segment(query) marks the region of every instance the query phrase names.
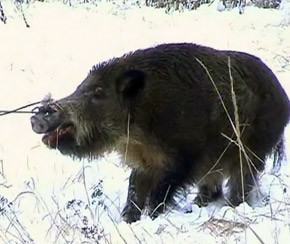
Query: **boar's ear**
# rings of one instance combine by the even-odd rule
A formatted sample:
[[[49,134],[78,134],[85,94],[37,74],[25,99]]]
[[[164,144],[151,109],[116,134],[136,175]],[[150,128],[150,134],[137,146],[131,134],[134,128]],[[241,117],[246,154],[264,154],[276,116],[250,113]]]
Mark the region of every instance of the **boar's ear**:
[[[130,100],[134,98],[143,88],[145,83],[145,74],[143,71],[137,70],[129,70],[125,72],[117,79],[116,84],[116,88],[118,95],[124,99],[125,100]]]

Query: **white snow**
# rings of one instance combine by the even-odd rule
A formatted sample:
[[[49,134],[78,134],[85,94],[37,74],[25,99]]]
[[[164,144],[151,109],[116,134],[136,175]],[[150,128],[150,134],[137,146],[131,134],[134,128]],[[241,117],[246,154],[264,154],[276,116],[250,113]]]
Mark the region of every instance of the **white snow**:
[[[40,136],[32,132],[28,114],[13,114],[0,117],[0,194],[14,204],[4,212],[2,208],[4,203],[0,201],[0,243],[94,243],[98,238],[100,243],[270,243],[290,243],[289,221],[290,217],[289,201],[289,174],[290,164],[284,163],[279,173],[271,174],[270,165],[261,180],[261,190],[263,194],[270,195],[270,204],[260,208],[251,208],[245,203],[235,209],[224,207],[220,209],[214,206],[200,209],[194,205],[190,205],[191,193],[187,201],[180,202],[180,208],[173,209],[153,221],[144,214],[141,221],[129,225],[121,221],[120,214],[126,198],[129,170],[121,167],[120,158],[115,154],[105,155],[99,162],[75,161],[43,146]],[[209,7],[203,6],[196,11],[187,11],[165,14],[164,9],[153,9],[128,3],[103,1],[97,5],[83,4],[75,4],[71,8],[60,1],[47,3],[35,2],[29,6],[22,5],[30,28],[26,28],[20,12],[11,1],[1,1],[7,18],[7,24],[0,23],[0,110],[10,110],[25,104],[41,100],[50,91],[55,99],[70,94],[82,80],[94,64],[136,49],[171,42],[192,42],[220,49],[229,49],[249,52],[261,58],[275,73],[290,96],[290,37],[289,12],[251,7],[246,7],[244,15],[239,15],[238,10],[220,12],[216,11],[217,3]],[[86,226],[95,226],[94,235],[86,239],[80,228]],[[90,200],[93,190],[102,186],[104,194]],[[290,154],[290,131],[287,127],[286,136],[288,159]],[[185,214],[183,210],[189,204],[193,213]],[[67,201],[76,200],[67,208]]]

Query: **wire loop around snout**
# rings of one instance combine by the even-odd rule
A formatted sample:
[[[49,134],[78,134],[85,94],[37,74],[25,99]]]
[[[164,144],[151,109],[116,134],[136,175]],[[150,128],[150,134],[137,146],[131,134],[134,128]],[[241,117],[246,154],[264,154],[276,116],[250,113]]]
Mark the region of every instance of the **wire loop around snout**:
[[[8,114],[17,113],[25,114],[32,113],[36,113],[35,110],[40,107],[33,108],[31,111],[21,110],[38,104],[40,104],[43,102],[41,101],[37,101],[39,102],[34,102],[20,107],[12,110],[0,110],[0,116],[3,116]]]

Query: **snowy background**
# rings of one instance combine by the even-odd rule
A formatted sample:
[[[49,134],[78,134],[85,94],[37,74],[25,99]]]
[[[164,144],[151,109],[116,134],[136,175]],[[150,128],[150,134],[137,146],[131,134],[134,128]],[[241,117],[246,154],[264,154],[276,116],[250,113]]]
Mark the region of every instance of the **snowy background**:
[[[290,243],[290,181],[289,176],[290,164],[285,161],[279,172],[272,173],[270,159],[266,172],[261,175],[261,190],[263,194],[270,197],[270,202],[267,206],[252,208],[245,203],[234,209],[227,207],[219,208],[212,206],[200,209],[191,203],[196,189],[192,189],[187,199],[180,199],[179,206],[164,214],[153,221],[144,215],[141,221],[128,225],[119,218],[126,199],[129,170],[120,167],[118,154],[105,155],[99,162],[75,161],[43,146],[40,136],[32,132],[28,114],[13,114],[0,117],[0,243],[77,243],[252,243]],[[246,7],[243,16],[236,10],[217,12],[217,0],[210,7],[204,5],[195,11],[177,11],[166,14],[164,9],[149,8],[131,1],[100,2],[96,5],[88,4],[69,6],[60,1],[38,2],[28,5],[23,4],[22,8],[30,28],[26,28],[19,6],[8,1],[1,1],[7,18],[7,24],[0,23],[0,110],[10,110],[26,104],[40,100],[49,92],[57,99],[70,94],[83,79],[94,64],[136,49],[152,46],[160,43],[177,42],[192,42],[220,49],[232,49],[251,53],[261,58],[275,73],[290,96],[290,2],[286,0],[286,5],[280,10]],[[287,127],[286,134],[287,151],[290,156],[290,133]],[[192,213],[184,214],[187,208],[192,208]]]

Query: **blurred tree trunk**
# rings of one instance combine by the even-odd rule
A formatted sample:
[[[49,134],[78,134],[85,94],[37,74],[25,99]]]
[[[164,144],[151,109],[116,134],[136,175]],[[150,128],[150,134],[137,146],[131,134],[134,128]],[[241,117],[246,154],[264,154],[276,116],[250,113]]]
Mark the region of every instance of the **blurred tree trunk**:
[[[0,0],[0,20],[5,24],[6,24],[7,18],[4,12],[4,11],[3,7]]]
[[[178,10],[182,8],[191,9],[197,9],[201,5],[203,4],[212,2],[213,0],[146,0],[146,5],[158,8],[165,8],[174,10]],[[244,7],[247,5],[253,5],[262,8],[278,8],[280,4],[281,0],[227,0],[214,0],[216,1],[221,1],[227,10],[236,7]]]
[[[290,0],[282,0],[279,8],[282,13],[282,15],[281,24],[284,25],[289,26],[290,24]]]
[[[252,2],[253,2],[255,6],[263,8],[278,8],[280,4],[281,0],[252,0]]]
[[[191,9],[196,9],[202,4],[211,2],[211,0],[146,0],[146,6],[152,6],[158,8],[168,8],[176,10],[178,10],[182,8]]]

